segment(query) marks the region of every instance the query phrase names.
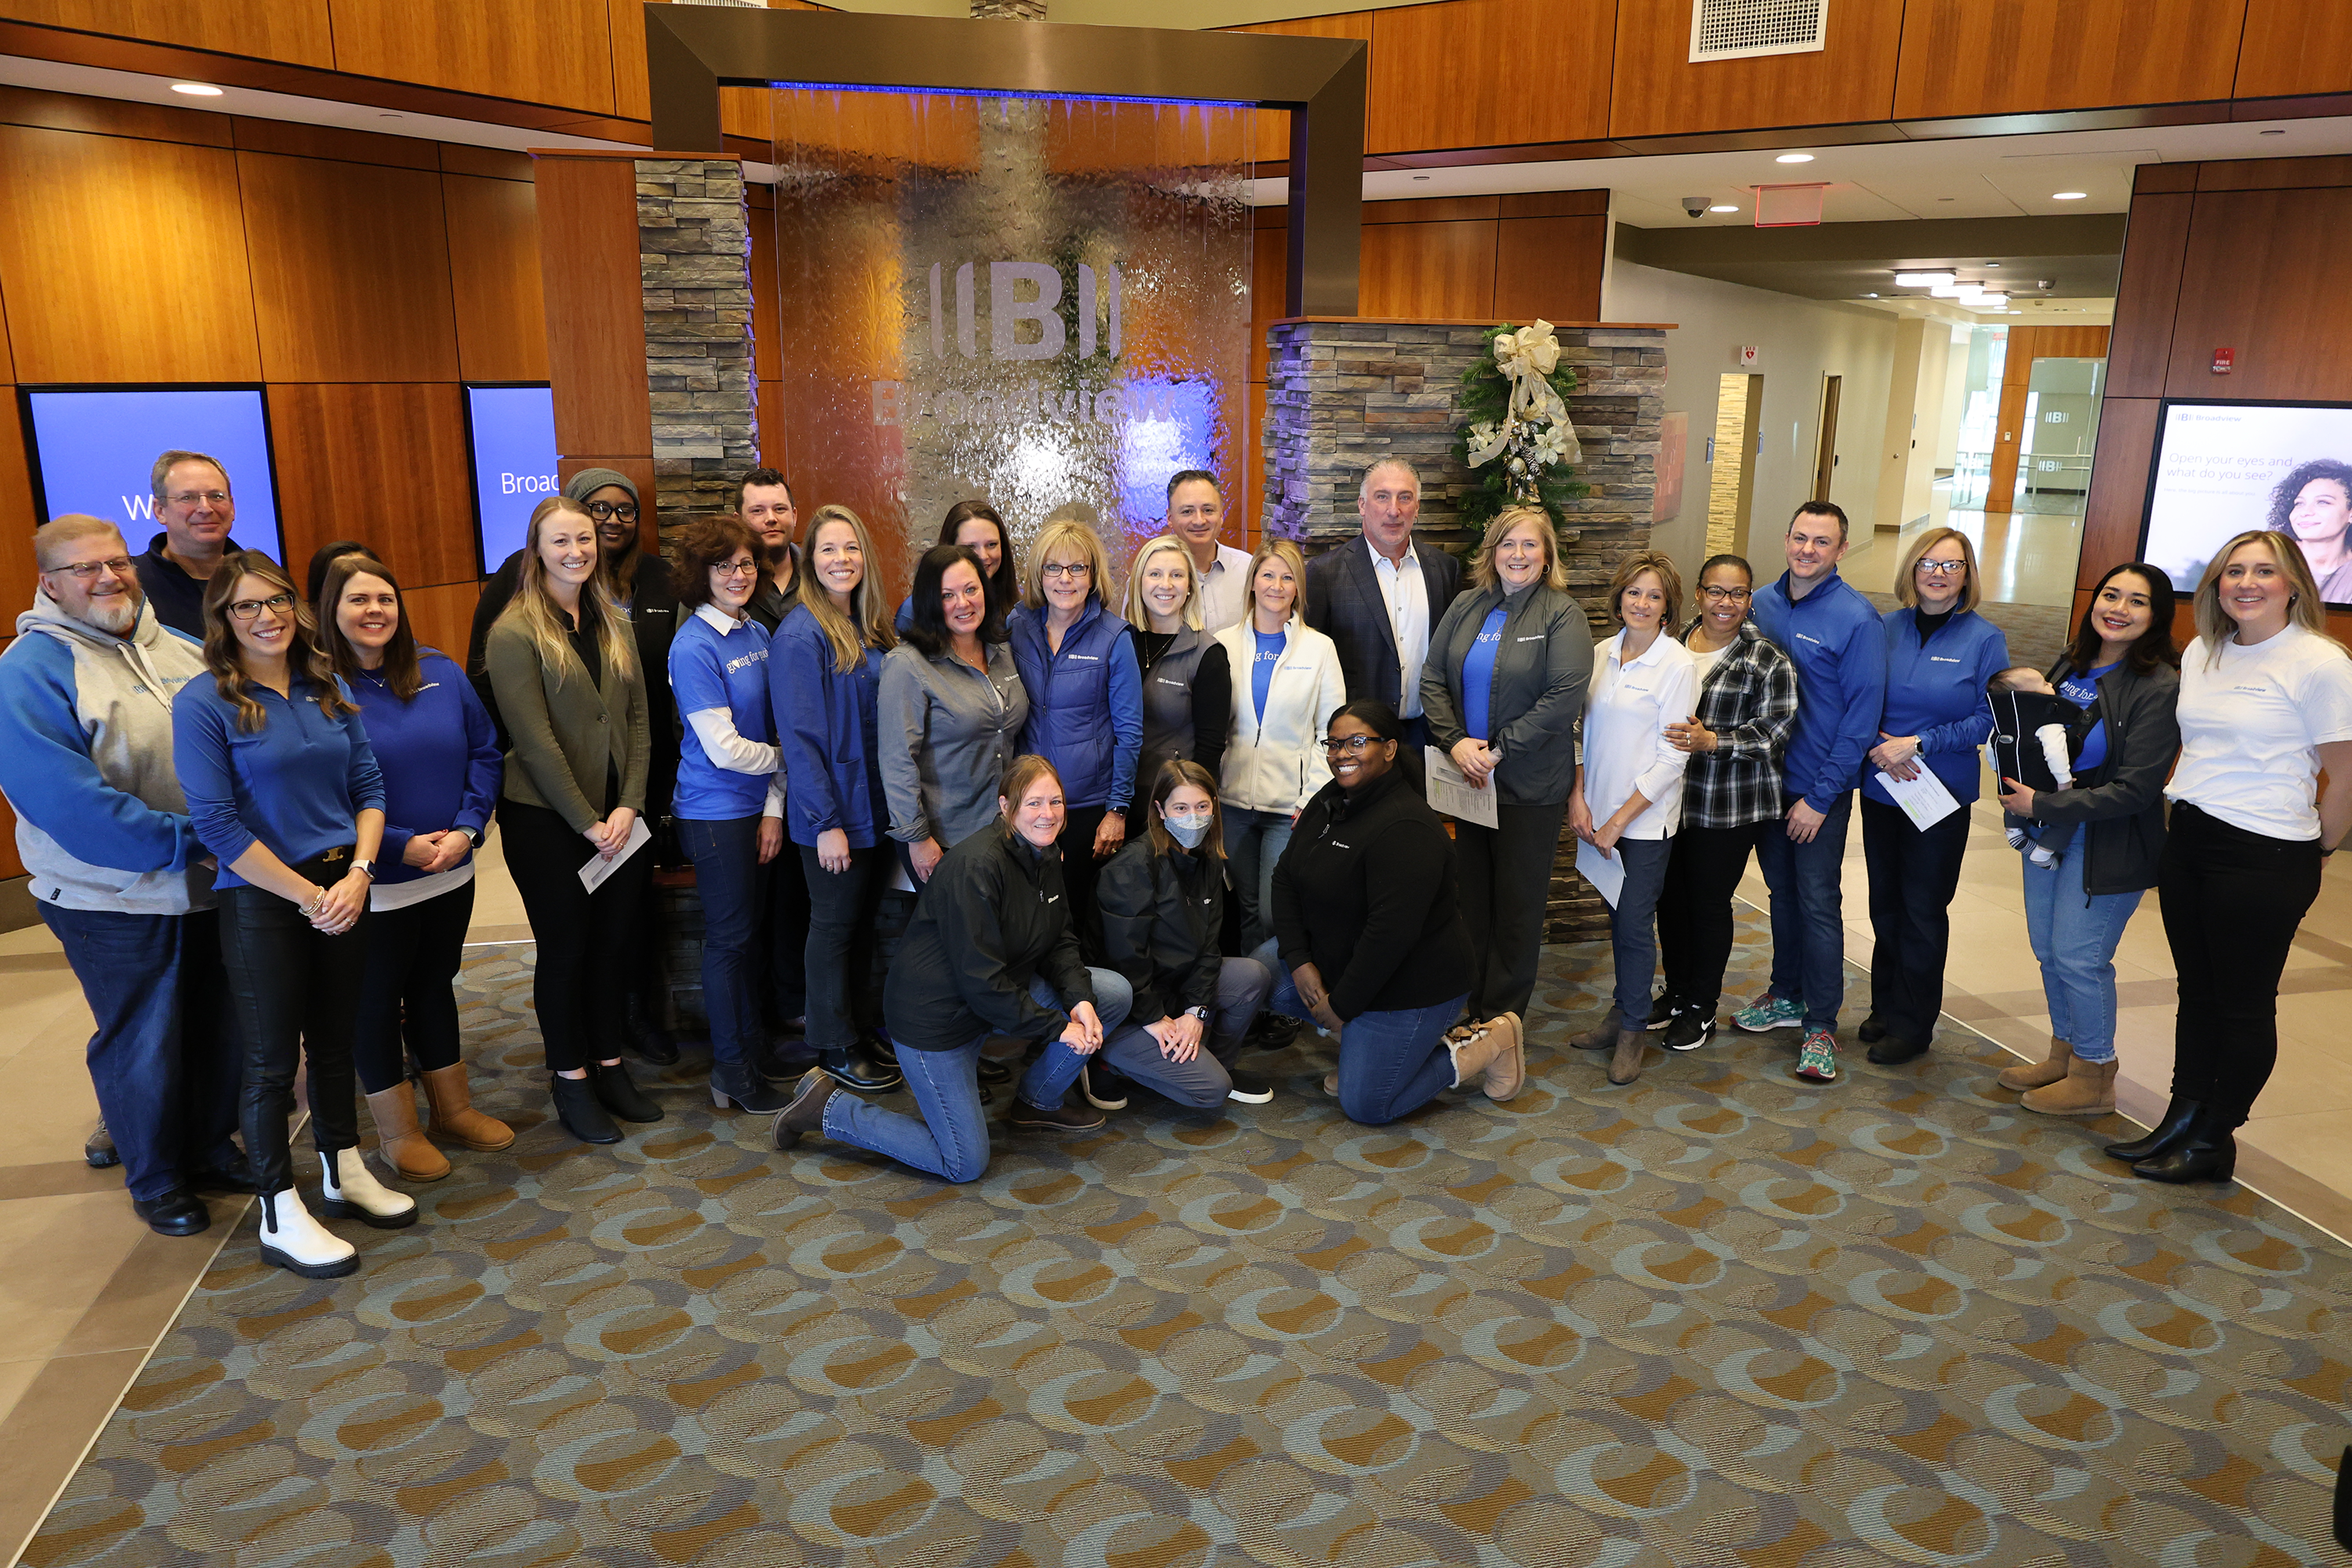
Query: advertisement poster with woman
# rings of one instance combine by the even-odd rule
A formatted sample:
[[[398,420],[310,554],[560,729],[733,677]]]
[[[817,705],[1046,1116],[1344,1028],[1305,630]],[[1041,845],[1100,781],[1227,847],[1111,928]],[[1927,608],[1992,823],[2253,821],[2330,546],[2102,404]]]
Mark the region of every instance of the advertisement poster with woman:
[[[2175,404],[2167,405],[2142,558],[2167,569],[2178,584],[2196,584],[2215,548],[2241,531],[2267,528],[2288,533],[2300,543],[2327,604],[2352,606],[2352,408],[2242,404]]]

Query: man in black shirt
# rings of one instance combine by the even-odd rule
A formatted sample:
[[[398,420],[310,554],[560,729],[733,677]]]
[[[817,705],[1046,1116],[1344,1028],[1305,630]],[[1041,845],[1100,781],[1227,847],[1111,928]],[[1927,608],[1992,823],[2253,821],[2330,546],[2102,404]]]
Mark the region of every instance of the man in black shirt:
[[[218,459],[198,452],[173,448],[157,457],[150,473],[154,515],[164,525],[133,565],[148,602],[162,624],[200,640],[204,635],[202,600],[206,585],[224,560],[236,514],[231,482]]]

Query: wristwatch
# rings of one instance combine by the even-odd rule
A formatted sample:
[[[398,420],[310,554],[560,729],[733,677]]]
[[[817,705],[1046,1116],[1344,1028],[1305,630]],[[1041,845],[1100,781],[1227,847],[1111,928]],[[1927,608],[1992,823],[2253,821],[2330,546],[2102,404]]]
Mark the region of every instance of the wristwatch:
[[[1196,1005],[1185,1009],[1185,1015],[1205,1022],[1208,1016],[1208,1010],[1203,1006]]]
[[[376,879],[374,862],[371,859],[354,859],[352,863],[353,869],[364,873],[372,883]]]

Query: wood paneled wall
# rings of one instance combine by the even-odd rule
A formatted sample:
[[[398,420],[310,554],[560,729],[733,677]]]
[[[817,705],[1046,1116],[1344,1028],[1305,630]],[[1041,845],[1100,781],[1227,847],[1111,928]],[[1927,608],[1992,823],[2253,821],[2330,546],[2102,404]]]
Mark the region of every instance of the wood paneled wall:
[[[2075,597],[2078,616],[2100,574],[2137,552],[2163,399],[2198,397],[2255,401],[2352,402],[2352,362],[2339,349],[2352,335],[2352,255],[2337,239],[2352,218],[2352,158],[2317,157],[2150,166],[2141,172],[2126,233],[2106,394],[2103,400]],[[2352,613],[2330,612],[2331,630],[2352,642]],[[2231,374],[2213,374],[2213,350],[2235,350]]]

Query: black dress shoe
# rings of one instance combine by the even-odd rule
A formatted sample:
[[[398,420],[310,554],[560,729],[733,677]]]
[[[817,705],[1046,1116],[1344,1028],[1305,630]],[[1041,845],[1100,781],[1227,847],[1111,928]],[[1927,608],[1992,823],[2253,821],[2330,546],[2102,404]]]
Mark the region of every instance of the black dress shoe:
[[[185,1186],[195,1192],[231,1194],[252,1194],[260,1192],[259,1181],[248,1160],[241,1151],[236,1151],[230,1159],[216,1167],[195,1170],[185,1173]]]
[[[2106,1144],[2102,1151],[2109,1157],[2135,1164],[2159,1155],[2185,1137],[2192,1122],[2202,1108],[2200,1101],[2174,1096],[2154,1128],[2139,1139]]]
[[[632,1122],[648,1123],[663,1120],[664,1111],[635,1086],[625,1061],[607,1065],[591,1063],[587,1070],[597,1099],[613,1116]]]
[[[877,1029],[869,1031],[861,1037],[861,1044],[867,1054],[877,1060],[895,1067],[898,1061],[897,1047],[885,1032]]]
[[[660,1026],[643,994],[632,993],[626,997],[624,1025],[625,1042],[629,1050],[650,1065],[664,1066],[675,1064],[680,1058],[679,1049],[669,1031]]]
[[[1867,1050],[1866,1059],[1874,1065],[1886,1066],[1903,1065],[1927,1054],[1930,1048],[1930,1043],[1925,1040],[1912,1041],[1885,1034]]]
[[[589,1079],[570,1079],[558,1074],[551,1074],[551,1094],[560,1120],[566,1130],[582,1142],[593,1144],[614,1144],[623,1137],[599,1100],[593,1084]]]
[[[133,1210],[158,1234],[173,1237],[192,1236],[205,1230],[210,1223],[209,1214],[204,1203],[187,1191],[175,1189],[152,1200],[132,1200]]]
[[[1857,1037],[1865,1045],[1874,1045],[1886,1038],[1889,1032],[1881,1016],[1874,1012],[1867,1016],[1856,1031]],[[1878,1059],[1874,1055],[1870,1058],[1874,1061]]]
[[[978,1079],[983,1085],[1000,1085],[1010,1082],[1014,1076],[1013,1068],[1010,1063],[983,1057],[980,1059],[977,1068]]]
[[[816,1062],[817,1053],[799,1038],[774,1039],[755,1051],[754,1063],[764,1077],[774,1082],[788,1083],[796,1081]]]
[[[1008,1125],[1016,1128],[1068,1132],[1092,1131],[1105,1126],[1106,1119],[1101,1111],[1089,1108],[1070,1107],[1066,1102],[1051,1107],[1038,1107],[1016,1099],[1007,1117]]]
[[[844,1087],[868,1092],[883,1091],[898,1088],[903,1081],[903,1075],[896,1066],[877,1061],[860,1048],[828,1048],[820,1052],[819,1068],[824,1074]]]
[[[83,1152],[86,1164],[92,1169],[104,1169],[117,1166],[120,1163],[120,1154],[102,1120],[86,1141]]]
[[[2158,1154],[2136,1163],[2131,1169],[2140,1178],[2175,1184],[2207,1182],[2228,1182],[2233,1175],[2236,1152],[2233,1139],[2234,1119],[2216,1108],[2200,1107],[2181,1136]]]

